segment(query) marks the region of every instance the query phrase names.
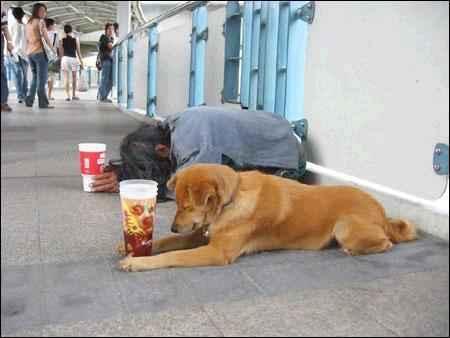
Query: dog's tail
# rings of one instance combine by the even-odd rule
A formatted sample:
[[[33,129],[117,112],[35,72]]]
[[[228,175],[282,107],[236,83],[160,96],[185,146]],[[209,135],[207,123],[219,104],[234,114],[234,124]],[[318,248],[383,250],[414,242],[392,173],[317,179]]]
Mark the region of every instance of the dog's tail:
[[[408,221],[400,219],[396,219],[388,218],[387,221],[386,233],[390,240],[394,243],[396,243],[417,240],[417,235],[416,226],[412,223]]]

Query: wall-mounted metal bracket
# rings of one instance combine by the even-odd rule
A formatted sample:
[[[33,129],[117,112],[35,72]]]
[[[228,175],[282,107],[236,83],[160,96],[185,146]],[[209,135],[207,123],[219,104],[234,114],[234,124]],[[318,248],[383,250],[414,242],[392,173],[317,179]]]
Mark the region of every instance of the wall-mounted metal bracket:
[[[127,97],[130,101],[131,100],[134,98],[134,94],[135,93],[132,92],[128,93]]]
[[[294,18],[297,18],[302,20],[308,23],[308,24],[312,24],[314,19],[315,11],[315,3],[314,1],[310,1],[295,12]]]
[[[449,146],[445,144],[441,143],[438,143],[435,147],[434,151],[433,160],[433,167],[437,175],[447,175],[448,177],[449,171]]]
[[[292,125],[293,131],[303,140],[301,141],[306,141],[308,137],[308,134],[309,124],[307,119],[303,119],[296,121],[292,122],[291,127]]]
[[[201,32],[197,34],[197,38],[196,36],[197,41],[203,40],[207,41],[208,39],[208,28],[205,29]]]
[[[157,102],[157,98],[155,95],[154,97],[148,98],[147,104],[148,106],[152,104],[155,104],[156,106]]]

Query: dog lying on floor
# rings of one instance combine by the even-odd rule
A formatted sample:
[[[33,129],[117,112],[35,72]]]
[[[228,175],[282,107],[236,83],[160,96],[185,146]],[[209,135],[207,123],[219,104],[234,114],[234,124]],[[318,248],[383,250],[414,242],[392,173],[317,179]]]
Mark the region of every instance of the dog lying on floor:
[[[264,251],[286,249],[319,250],[325,248],[335,239],[348,255],[372,254],[387,251],[396,243],[416,239],[415,226],[407,221],[387,218],[383,207],[370,195],[356,188],[345,186],[312,186],[255,171],[239,173],[226,166],[210,164],[198,164],[179,171],[168,183],[168,187],[176,192],[177,213],[171,230],[178,234],[153,242],[153,253],[158,255],[147,257],[128,257],[120,261],[119,266],[124,271],[140,271],[171,267],[220,266],[232,263],[241,255]]]

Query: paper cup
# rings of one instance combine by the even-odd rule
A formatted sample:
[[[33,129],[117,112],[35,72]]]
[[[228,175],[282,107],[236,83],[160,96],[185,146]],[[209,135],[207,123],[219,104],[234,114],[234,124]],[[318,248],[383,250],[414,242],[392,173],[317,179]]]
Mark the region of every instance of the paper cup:
[[[123,230],[126,250],[127,254],[132,253],[134,257],[146,256],[150,256],[152,252],[152,244],[153,230],[155,218],[157,191],[157,183],[150,180],[125,180],[120,183],[120,193],[122,210]]]
[[[92,182],[92,177],[99,174],[103,173],[105,163],[106,145],[99,143],[79,143],[80,172],[83,177],[83,187],[85,192],[91,192],[93,189],[89,186]]]

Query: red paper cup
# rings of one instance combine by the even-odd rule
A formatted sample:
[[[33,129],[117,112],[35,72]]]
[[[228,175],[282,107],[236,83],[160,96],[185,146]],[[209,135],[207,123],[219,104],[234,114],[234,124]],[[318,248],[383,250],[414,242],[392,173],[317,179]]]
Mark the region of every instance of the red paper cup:
[[[90,185],[92,182],[92,177],[103,173],[105,162],[106,145],[99,143],[79,143],[80,165],[80,170],[83,177],[83,185],[84,191],[92,191]]]

